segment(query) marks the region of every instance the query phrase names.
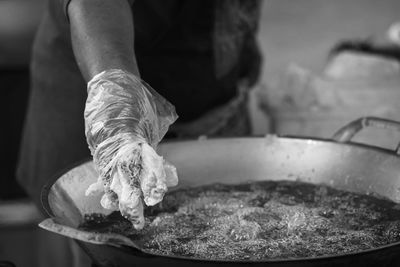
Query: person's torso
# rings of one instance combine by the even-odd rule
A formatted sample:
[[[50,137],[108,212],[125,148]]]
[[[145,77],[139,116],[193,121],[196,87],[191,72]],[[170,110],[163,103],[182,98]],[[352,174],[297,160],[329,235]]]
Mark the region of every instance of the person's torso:
[[[255,48],[246,45],[246,42],[254,41],[259,14],[259,0],[145,0],[136,0],[132,7],[134,17],[135,35],[135,49],[139,70],[143,79],[168,100],[175,105],[181,121],[189,121],[197,118],[212,108],[222,105],[236,95],[236,86],[249,64],[243,64],[246,55],[259,51],[246,51]],[[56,1],[49,1],[49,9],[36,40],[33,59],[37,72],[44,72],[49,79],[62,79],[64,70],[74,73],[83,82],[73,54],[70,38],[69,26],[60,6]],[[63,89],[54,89],[62,95]]]

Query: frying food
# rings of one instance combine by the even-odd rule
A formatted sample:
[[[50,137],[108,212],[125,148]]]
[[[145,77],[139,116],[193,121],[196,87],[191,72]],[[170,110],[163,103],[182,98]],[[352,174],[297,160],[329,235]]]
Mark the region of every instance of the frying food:
[[[104,233],[118,233],[129,237],[141,247],[144,252],[169,256],[181,256],[204,259],[235,260],[257,260],[299,258],[321,256],[331,256],[374,248],[400,241],[400,209],[396,203],[383,198],[344,191],[321,185],[289,181],[265,181],[233,185],[214,184],[200,187],[181,189],[166,194],[162,203],[145,209],[146,225],[142,230],[136,231],[129,222],[116,213],[106,216],[91,214],[86,216],[86,221],[80,228],[90,231]]]

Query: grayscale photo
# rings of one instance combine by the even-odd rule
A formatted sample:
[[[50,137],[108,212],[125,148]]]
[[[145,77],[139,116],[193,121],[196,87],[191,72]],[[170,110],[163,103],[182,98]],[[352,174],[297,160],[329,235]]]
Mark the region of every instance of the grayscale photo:
[[[178,266],[353,267],[400,267],[400,0],[33,0],[0,0],[0,78],[3,119],[1,126],[3,151],[0,185],[0,267],[88,267]]]

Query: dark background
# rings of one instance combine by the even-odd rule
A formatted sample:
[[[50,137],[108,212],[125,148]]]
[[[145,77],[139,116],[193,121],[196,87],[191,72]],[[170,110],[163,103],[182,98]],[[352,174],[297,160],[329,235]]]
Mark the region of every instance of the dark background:
[[[24,197],[24,193],[17,184],[15,180],[15,171],[22,128],[25,115],[29,89],[29,62],[30,54],[34,33],[38,25],[43,8],[44,0],[0,0],[0,64],[1,108],[2,120],[0,128],[2,133],[1,136],[3,147],[2,151],[1,164],[2,168],[0,182],[0,200],[5,199],[12,199]]]

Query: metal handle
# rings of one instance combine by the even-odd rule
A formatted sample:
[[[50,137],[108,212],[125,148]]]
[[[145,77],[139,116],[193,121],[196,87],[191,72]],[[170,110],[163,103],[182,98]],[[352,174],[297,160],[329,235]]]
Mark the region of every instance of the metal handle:
[[[369,127],[379,128],[384,129],[395,130],[400,132],[400,122],[395,121],[391,120],[374,117],[363,117],[351,122],[345,126],[340,129],[334,134],[332,139],[337,142],[342,143],[348,142],[359,132],[364,128]],[[396,148],[394,152],[398,155],[400,155],[400,142]]]
[[[42,221],[38,226],[44,229],[64,236],[82,241],[94,244],[100,244],[104,245],[105,244],[114,246],[119,247],[123,245],[139,249],[139,247],[130,239],[124,236],[116,234],[110,233],[109,234],[103,233],[101,234],[84,231],[71,227],[61,224],[57,223],[54,218],[49,218]]]

